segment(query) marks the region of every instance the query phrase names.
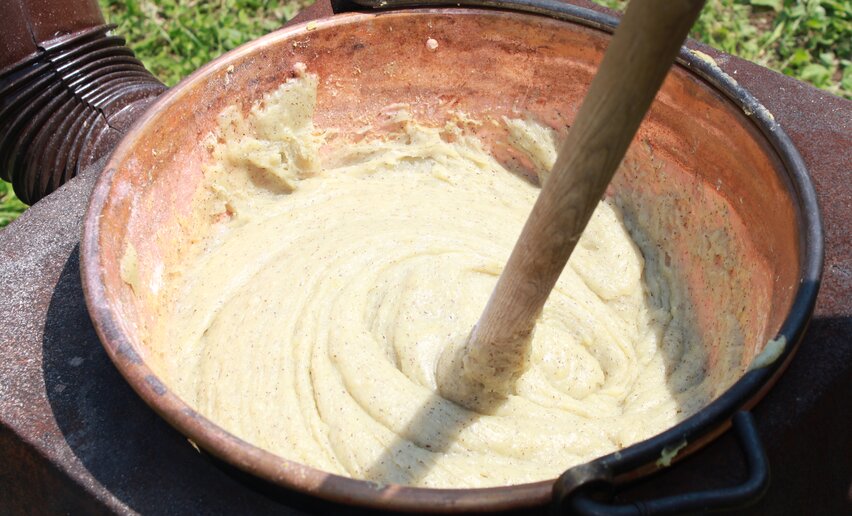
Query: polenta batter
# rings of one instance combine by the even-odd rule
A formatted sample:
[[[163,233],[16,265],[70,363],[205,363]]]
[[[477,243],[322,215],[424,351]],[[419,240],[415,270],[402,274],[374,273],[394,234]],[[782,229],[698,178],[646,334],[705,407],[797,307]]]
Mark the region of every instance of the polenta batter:
[[[620,210],[606,201],[600,204],[548,302],[535,331],[529,364],[507,399],[485,414],[470,411],[436,395],[436,361],[447,345],[465,339],[481,313],[537,195],[538,188],[502,167],[460,123],[439,127],[418,126],[402,108],[394,115],[401,130],[381,138],[365,136],[360,142],[336,145],[311,124],[316,97],[316,77],[306,75],[288,82],[243,116],[236,108],[223,112],[219,131],[207,140],[212,158],[204,170],[205,186],[198,208],[219,214],[216,236],[200,241],[182,268],[174,271],[161,289],[160,326],[150,337],[164,356],[161,374],[191,406],[240,438],[284,457],[333,473],[380,482],[436,487],[476,487],[505,485],[555,478],[565,469],[652,436],[702,407],[703,352],[682,339],[683,317],[669,306],[671,286],[667,274],[647,283],[645,259],[626,228]],[[520,149],[547,169],[556,155],[553,133],[534,123],[521,120],[504,120]]]

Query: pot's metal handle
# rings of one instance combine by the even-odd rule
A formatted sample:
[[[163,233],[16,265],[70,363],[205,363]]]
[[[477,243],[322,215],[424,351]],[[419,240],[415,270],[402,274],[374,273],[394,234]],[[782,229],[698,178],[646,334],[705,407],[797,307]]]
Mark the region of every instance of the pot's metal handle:
[[[640,501],[624,504],[614,504],[600,501],[592,496],[592,490],[578,487],[570,475],[562,475],[554,488],[554,512],[593,516],[636,516],[665,515],[737,509],[750,505],[760,499],[768,489],[770,476],[767,458],[755,426],[754,417],[748,412],[742,411],[734,414],[732,422],[740,446],[746,459],[749,475],[743,483],[732,487],[679,494],[652,500]],[[573,482],[571,487],[560,485],[567,482]],[[570,493],[566,496],[560,496],[560,493]]]
[[[338,13],[357,11],[368,9],[435,8],[441,7],[494,8],[543,15],[565,21],[581,22],[585,25],[611,32],[618,23],[618,18],[590,9],[582,7],[560,0],[331,0],[333,12]]]

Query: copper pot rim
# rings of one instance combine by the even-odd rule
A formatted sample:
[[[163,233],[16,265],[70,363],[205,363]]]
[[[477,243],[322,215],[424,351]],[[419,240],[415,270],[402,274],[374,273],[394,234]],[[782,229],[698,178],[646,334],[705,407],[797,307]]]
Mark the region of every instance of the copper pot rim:
[[[228,64],[307,30],[325,29],[364,22],[375,17],[406,13],[470,15],[495,14],[538,17],[542,14],[468,7],[452,8],[431,7],[366,13],[346,13],[282,28],[234,49],[207,63],[158,98],[117,145],[96,183],[84,219],[80,251],[81,274],[84,297],[97,334],[107,354],[137,394],[163,418],[196,445],[221,460],[274,485],[298,491],[333,502],[375,509],[414,512],[502,511],[540,506],[550,501],[556,479],[499,487],[442,489],[378,483],[332,474],[279,456],[244,441],[195,411],[177,395],[171,392],[142,359],[126,335],[126,327],[107,299],[102,279],[99,243],[101,213],[108,199],[117,167],[129,154],[147,125],[158,118],[169,105],[181,102],[190,88],[224,69]],[[765,395],[792,359],[812,311],[821,278],[823,256],[822,229],[814,190],[800,155],[773,117],[753,96],[713,64],[683,46],[677,64],[709,84],[748,114],[781,157],[799,204],[803,255],[800,283],[790,311],[777,335],[790,343],[778,359],[766,367],[748,372],[722,395],[698,413],[655,436],[580,466],[605,465],[613,482],[621,483],[654,471],[653,463],[663,448],[686,440],[691,444],[676,457],[676,461],[700,449],[729,427],[734,411],[753,406]],[[560,8],[569,12],[560,19],[611,34],[617,24],[617,19],[591,10],[566,4]]]

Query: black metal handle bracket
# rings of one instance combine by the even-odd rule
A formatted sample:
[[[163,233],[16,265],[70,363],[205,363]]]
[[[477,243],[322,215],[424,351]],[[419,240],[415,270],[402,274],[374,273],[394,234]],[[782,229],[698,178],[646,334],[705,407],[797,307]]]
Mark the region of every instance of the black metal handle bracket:
[[[574,5],[560,0],[331,0],[333,13],[339,13],[356,11],[413,8],[437,8],[441,7],[452,8],[456,7],[504,9],[519,12],[543,15],[559,20],[576,22],[591,27],[609,31],[618,24],[618,19],[603,13]]]
[[[583,515],[636,516],[700,513],[740,508],[750,505],[760,499],[768,488],[770,476],[767,458],[755,426],[754,417],[748,412],[742,411],[733,415],[732,424],[747,463],[749,477],[742,483],[732,487],[687,493],[651,500],[620,504],[606,503],[593,496],[606,488],[611,491],[611,486],[608,482],[611,476],[607,470],[594,462],[566,472],[554,486],[554,512]]]

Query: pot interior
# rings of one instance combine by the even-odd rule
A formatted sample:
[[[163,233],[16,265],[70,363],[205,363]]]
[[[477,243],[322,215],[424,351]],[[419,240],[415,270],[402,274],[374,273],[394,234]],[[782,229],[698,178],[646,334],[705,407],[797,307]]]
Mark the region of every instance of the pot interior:
[[[496,11],[448,9],[346,15],[279,31],[221,57],[169,92],[147,113],[115,151],[95,194],[97,271],[88,271],[98,288],[88,287],[90,301],[101,307],[92,314],[104,343],[120,370],[144,399],[188,436],[219,457],[268,480],[339,500],[397,499],[401,496],[442,506],[476,504],[465,495],[411,488],[377,491],[356,480],[336,484],[311,468],[296,468],[282,474],[283,459],[269,456],[216,427],[169,393],[169,379],[159,374],[168,358],[146,338],[156,319],[157,291],[154,287],[207,228],[213,231],[216,216],[191,210],[202,178],[201,164],[210,159],[208,148],[200,143],[216,126],[220,111],[233,104],[245,111],[296,73],[300,62],[319,77],[314,125],[346,135],[366,125],[382,126],[387,105],[407,103],[418,122],[437,126],[449,120],[451,111],[464,112],[474,119],[527,116],[563,135],[571,125],[608,42],[607,33],[543,17]],[[607,193],[631,220],[643,220],[655,227],[637,228],[660,238],[640,244],[644,252],[657,253],[677,269],[683,297],[693,307],[693,328],[706,353],[707,402],[714,400],[740,377],[783,323],[796,291],[800,264],[796,209],[778,157],[747,116],[704,82],[677,65],[667,78]],[[499,161],[536,182],[535,168],[525,156],[512,150],[506,128],[485,124],[472,130]],[[479,499],[508,506],[540,502],[550,493],[546,482]],[[129,245],[135,250],[133,286],[121,266]],[[437,50],[426,45],[430,39],[438,43]]]

